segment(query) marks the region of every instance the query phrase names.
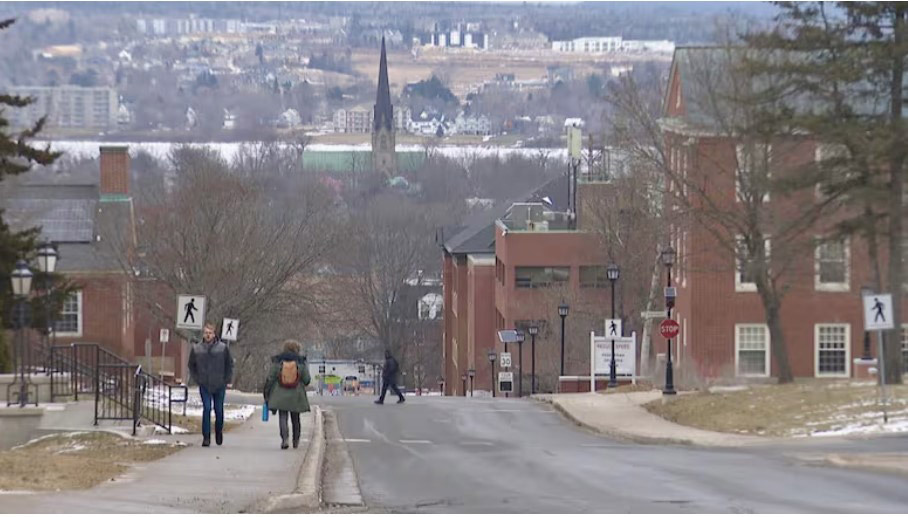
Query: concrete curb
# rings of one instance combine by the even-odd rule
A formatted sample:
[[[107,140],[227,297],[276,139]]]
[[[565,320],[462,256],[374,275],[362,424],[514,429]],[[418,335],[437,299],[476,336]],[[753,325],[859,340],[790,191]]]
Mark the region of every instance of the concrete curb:
[[[325,456],[326,446],[324,423],[324,416],[319,406],[313,406],[313,425],[309,434],[309,445],[298,478],[296,488],[293,493],[272,497],[260,505],[256,505],[251,513],[295,513],[290,510],[311,510],[318,509],[321,504],[321,478]]]
[[[546,399],[538,398],[538,400],[551,405],[562,415],[567,419],[579,427],[599,435],[622,441],[645,445],[672,445],[695,446],[699,445],[689,440],[669,438],[653,438],[641,436],[612,429],[608,429],[598,428],[587,424],[578,419],[560,404],[556,401]]]

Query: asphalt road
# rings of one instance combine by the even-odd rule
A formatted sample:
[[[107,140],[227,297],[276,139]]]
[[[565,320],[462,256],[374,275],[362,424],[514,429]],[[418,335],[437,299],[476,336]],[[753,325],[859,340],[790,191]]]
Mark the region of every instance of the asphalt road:
[[[799,460],[796,451],[786,447],[735,450],[628,444],[605,439],[574,426],[546,404],[524,400],[409,397],[406,404],[397,405],[391,396],[384,406],[373,405],[371,397],[314,397],[313,401],[332,411],[350,454],[364,501],[370,509],[389,512],[492,513],[561,513],[584,512],[613,513],[654,513],[885,512],[902,513],[908,506],[908,478],[815,465]]]

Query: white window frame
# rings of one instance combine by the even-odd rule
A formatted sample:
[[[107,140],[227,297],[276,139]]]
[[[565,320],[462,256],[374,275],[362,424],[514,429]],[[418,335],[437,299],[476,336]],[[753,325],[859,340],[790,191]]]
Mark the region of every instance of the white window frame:
[[[54,334],[59,337],[82,337],[83,333],[83,319],[84,311],[83,294],[82,289],[73,293],[76,295],[78,302],[77,325],[77,329],[75,332],[65,331],[57,331],[56,326],[57,320],[55,320],[53,326]],[[61,317],[62,315],[62,308],[61,310]]]
[[[738,255],[737,248],[735,254],[735,269],[734,273],[735,283],[735,291],[740,293],[751,292],[757,292],[757,287],[755,283],[751,282],[741,282],[741,264]],[[771,240],[769,236],[764,237],[764,245],[766,253],[766,259],[768,263],[771,259]],[[743,235],[736,235],[736,246],[743,241]]]
[[[736,162],[735,171],[735,198],[738,203],[742,202],[740,176],[741,178],[741,170],[748,165],[745,150],[746,145],[738,143],[735,147]],[[770,180],[772,176],[771,172],[772,168],[772,144],[766,144],[765,149],[768,170],[767,171],[767,180]],[[770,200],[770,193],[768,188],[763,197],[763,203],[768,203]],[[759,145],[763,144],[755,144],[755,148]]]
[[[741,324],[735,324],[735,353],[734,360],[736,377],[769,377],[771,369],[771,338],[768,325],[756,323],[743,323]],[[761,374],[752,373],[744,374],[740,373],[739,368],[740,340],[740,333],[741,329],[747,327],[763,327],[765,334],[765,361],[764,372]]]
[[[815,290],[827,292],[848,292],[850,289],[850,258],[850,238],[846,236],[842,239],[844,248],[845,275],[844,282],[821,282],[821,247],[830,241],[817,238],[815,248]]]
[[[828,322],[826,323],[816,323],[814,337],[814,376],[817,378],[850,378],[851,374],[851,323],[842,323]],[[845,327],[845,342],[844,346],[845,356],[844,365],[845,369],[844,373],[820,373],[819,369],[820,355],[820,327]]]

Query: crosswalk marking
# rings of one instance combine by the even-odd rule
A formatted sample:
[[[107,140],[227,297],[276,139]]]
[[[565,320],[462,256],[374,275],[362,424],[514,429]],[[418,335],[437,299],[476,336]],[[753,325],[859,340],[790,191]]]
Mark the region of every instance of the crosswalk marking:
[[[402,439],[398,441],[403,444],[432,444],[432,442],[428,440],[410,439]]]
[[[468,441],[466,442],[461,442],[462,447],[463,446],[491,446],[495,445],[491,442],[477,441]]]
[[[367,439],[353,438],[345,438],[344,441],[348,443],[371,443],[371,440]]]

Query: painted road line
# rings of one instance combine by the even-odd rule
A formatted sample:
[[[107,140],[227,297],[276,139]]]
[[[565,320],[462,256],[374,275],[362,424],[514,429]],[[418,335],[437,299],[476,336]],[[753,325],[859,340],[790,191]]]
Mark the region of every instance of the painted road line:
[[[463,446],[494,446],[494,443],[490,442],[478,441],[468,441],[466,442],[461,442],[462,447]]]
[[[344,438],[344,441],[348,443],[371,443],[371,439],[351,438]]]
[[[402,439],[398,441],[403,444],[432,444],[432,442],[428,440],[410,439]]]

